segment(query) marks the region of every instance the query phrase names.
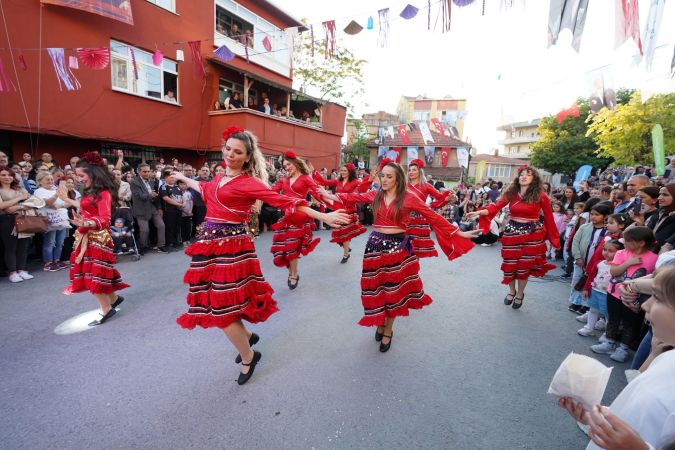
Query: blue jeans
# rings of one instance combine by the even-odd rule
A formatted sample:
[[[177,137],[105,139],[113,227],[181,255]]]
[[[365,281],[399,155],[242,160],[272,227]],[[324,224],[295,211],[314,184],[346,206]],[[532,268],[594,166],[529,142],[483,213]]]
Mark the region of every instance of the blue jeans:
[[[638,370],[642,365],[645,361],[649,355],[651,351],[651,347],[652,331],[650,327],[648,332],[642,340],[635,354],[631,365],[631,369]]]
[[[45,232],[43,235],[43,244],[42,251],[43,263],[51,262],[60,260],[64,241],[67,235],[67,229],[59,229]]]
[[[574,267],[571,282],[571,290],[569,300],[570,304],[588,306],[588,300],[582,299],[582,292],[574,289],[574,287],[583,275],[584,269],[574,263]]]

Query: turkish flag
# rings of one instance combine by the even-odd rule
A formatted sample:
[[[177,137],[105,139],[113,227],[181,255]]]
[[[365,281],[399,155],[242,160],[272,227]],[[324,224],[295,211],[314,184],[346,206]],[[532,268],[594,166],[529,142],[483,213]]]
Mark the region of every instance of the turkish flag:
[[[405,125],[397,125],[399,133],[400,134],[404,144],[408,145],[412,143],[411,142]]]
[[[447,167],[449,160],[450,153],[451,149],[448,147],[442,147],[441,150],[441,159],[442,167]]]
[[[580,112],[578,104],[575,102],[570,108],[564,109],[558,113],[556,117],[558,124],[562,124],[567,118],[571,116],[578,117],[580,116]]]
[[[438,133],[444,136],[447,136],[447,132],[446,131],[443,127],[443,124],[436,118],[432,118],[431,121],[435,127]]]

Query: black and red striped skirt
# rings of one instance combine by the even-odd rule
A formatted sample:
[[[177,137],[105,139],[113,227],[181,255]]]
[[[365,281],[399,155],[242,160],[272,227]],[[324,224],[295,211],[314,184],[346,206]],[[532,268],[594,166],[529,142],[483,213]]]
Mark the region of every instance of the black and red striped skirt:
[[[337,228],[332,231],[330,242],[340,245],[353,239],[365,233],[368,230],[359,222],[357,213],[352,213],[350,216],[350,223]]]
[[[320,241],[320,238],[314,238],[312,232],[317,228],[314,219],[308,217],[305,221],[300,224],[286,223],[283,219],[271,228],[275,230],[273,237],[271,249],[274,264],[279,267],[288,267],[291,261],[307,255],[313,251]]]
[[[531,276],[541,277],[557,266],[547,263],[546,256],[546,230],[540,222],[518,222],[511,220],[506,226],[501,240],[502,246],[501,253],[503,260],[501,267],[504,277],[501,284],[507,284],[518,279],[527,279]]]
[[[276,301],[272,298],[273,290],[263,277],[253,241],[244,224],[231,224],[211,222],[205,222],[197,235],[197,240],[185,250],[192,259],[183,281],[190,286],[187,299],[188,311],[177,319],[177,323],[184,328],[193,329],[196,325],[206,328],[213,327],[224,328],[240,319],[253,323],[263,322],[278,310]]]
[[[406,234],[414,238],[413,239],[412,243],[414,251],[418,258],[435,257],[438,255],[434,242],[431,238],[431,227],[425,218],[420,214],[414,211],[410,213],[410,221],[407,225]]]
[[[358,323],[363,326],[383,326],[387,317],[409,316],[409,309],[420,309],[432,303],[432,299],[424,291],[422,282],[418,275],[419,269],[419,263],[418,258],[411,248],[409,242],[410,238],[403,233],[399,234],[385,234],[373,231],[369,237],[364,256],[361,283],[361,296],[364,309],[364,316]]]

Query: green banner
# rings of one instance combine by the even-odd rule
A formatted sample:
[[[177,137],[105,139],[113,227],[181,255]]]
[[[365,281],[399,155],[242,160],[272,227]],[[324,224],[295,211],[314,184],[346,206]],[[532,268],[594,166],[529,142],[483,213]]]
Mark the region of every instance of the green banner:
[[[656,174],[660,176],[664,175],[665,171],[664,137],[662,128],[660,124],[655,124],[651,131],[652,137],[652,143],[654,155],[654,162],[656,170]]]

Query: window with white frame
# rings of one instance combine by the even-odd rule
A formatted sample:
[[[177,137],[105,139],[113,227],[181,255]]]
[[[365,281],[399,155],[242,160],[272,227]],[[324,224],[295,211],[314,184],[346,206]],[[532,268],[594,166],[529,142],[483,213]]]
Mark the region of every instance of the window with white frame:
[[[510,177],[511,173],[511,166],[507,165],[496,165],[490,164],[488,167],[488,172],[487,176],[493,178],[506,178]]]
[[[154,65],[152,59],[152,53],[131,46],[123,43],[110,40],[112,85],[113,90],[126,92],[150,98],[158,99],[173,103],[177,103],[179,99],[178,90],[178,66],[176,62],[164,57],[161,67]],[[134,70],[132,51],[136,62],[136,70]]]
[[[170,11],[175,13],[175,0],[147,0],[147,1],[156,5],[162,8]]]

